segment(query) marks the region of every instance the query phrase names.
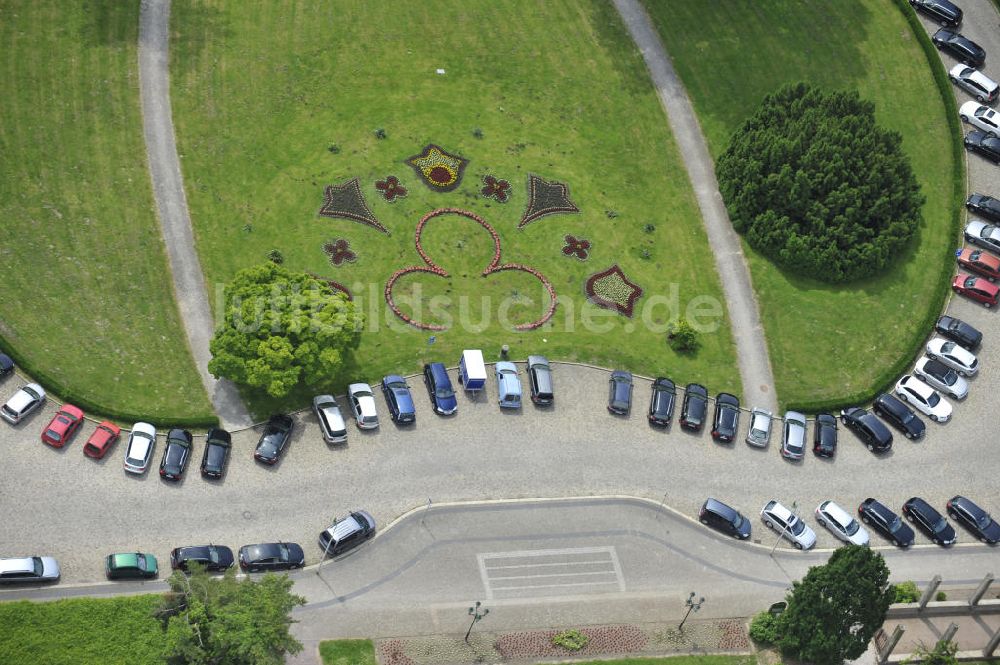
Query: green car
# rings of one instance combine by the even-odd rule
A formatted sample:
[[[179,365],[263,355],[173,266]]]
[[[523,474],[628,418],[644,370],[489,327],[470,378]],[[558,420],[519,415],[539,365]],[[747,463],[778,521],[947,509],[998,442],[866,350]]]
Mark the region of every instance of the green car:
[[[108,579],[148,579],[155,578],[158,573],[158,566],[156,558],[152,555],[140,553],[117,553],[106,556],[106,574]]]

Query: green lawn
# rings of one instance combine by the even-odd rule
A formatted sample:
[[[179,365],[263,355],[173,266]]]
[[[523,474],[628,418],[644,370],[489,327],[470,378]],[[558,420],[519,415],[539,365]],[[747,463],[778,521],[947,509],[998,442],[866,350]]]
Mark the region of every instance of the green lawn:
[[[0,99],[0,215],[3,238],[0,242],[0,345],[55,394],[116,414],[119,418],[211,417],[211,409],[189,353],[180,324],[151,192],[140,118],[137,71],[137,27],[139,2],[71,3],[39,0],[0,4],[0,42],[5,46],[0,68],[4,92]]]
[[[160,595],[148,595],[95,599],[71,599],[38,603],[24,601],[0,603],[0,663],[7,665],[154,665],[162,663],[162,633],[159,624],[150,614],[160,604]]]
[[[323,665],[378,665],[372,641],[367,639],[348,640],[332,640],[319,642],[319,650]]]
[[[262,261],[271,248],[281,251],[285,267],[312,271],[350,286],[370,318],[351,376],[336,377],[331,387],[342,390],[348,378],[375,378],[388,371],[413,372],[428,358],[456,364],[462,348],[483,348],[491,360],[506,342],[515,358],[542,352],[554,359],[580,360],[705,383],[713,390],[740,390],[735,354],[727,320],[702,338],[703,346],[696,356],[676,355],[642,318],[646,304],[670,299],[674,283],[681,313],[697,295],[721,304],[721,290],[690,186],[643,62],[610,3],[599,0],[512,1],[501,3],[456,3],[443,0],[395,4],[390,12],[377,4],[326,0],[174,3],[172,22],[172,100],[187,189],[203,264],[210,284],[226,283],[236,270]],[[473,223],[454,216],[431,221],[423,238],[430,255],[453,276],[448,280],[425,275],[403,277],[394,293],[407,295],[419,281],[426,306],[434,296],[448,296],[455,325],[428,345],[429,332],[399,325],[384,305],[383,288],[395,269],[422,264],[413,244],[415,223],[424,213],[443,206],[471,209],[494,226],[502,241],[502,261],[533,265],[550,279],[561,302],[550,329],[516,333],[498,323],[502,300],[516,296],[508,313],[512,323],[525,323],[543,311],[548,300],[537,281],[521,272],[478,277],[493,255],[489,234]],[[588,327],[583,318],[585,279],[617,262],[645,291],[632,321],[613,314]],[[403,161],[433,142],[470,160],[461,186],[452,193],[431,192]],[[391,231],[391,237],[352,221],[317,216],[325,186],[357,176],[372,213]],[[527,204],[527,173],[566,183],[581,213],[545,216],[519,232],[516,227]],[[325,240],[348,238],[357,262],[334,268],[321,250]],[[487,173],[511,181],[511,200],[503,205],[478,195]],[[392,174],[400,179],[410,194],[391,204],[378,197],[374,182]],[[566,233],[591,240],[594,248],[585,263],[561,254]],[[647,323],[663,326],[670,317],[668,304],[645,311]],[[384,128],[387,138],[376,139],[375,129]]]
[[[924,54],[901,12],[891,0],[773,0],[751,3],[735,0],[696,3],[685,0],[647,0],[646,4],[693,101],[713,155],[718,156],[728,144],[729,138],[765,95],[786,82],[803,80],[823,87],[853,89],[874,102],[879,123],[900,132],[927,201],[923,211],[924,221],[912,246],[886,274],[849,286],[832,286],[782,272],[744,243],[767,336],[780,401],[785,404],[834,399],[873,390],[894,363],[913,354],[924,331],[915,329],[940,303],[947,286],[942,283],[943,264],[955,261],[951,251],[959,243],[954,212],[957,206],[952,186],[955,169],[947,114],[955,111],[943,105]]]

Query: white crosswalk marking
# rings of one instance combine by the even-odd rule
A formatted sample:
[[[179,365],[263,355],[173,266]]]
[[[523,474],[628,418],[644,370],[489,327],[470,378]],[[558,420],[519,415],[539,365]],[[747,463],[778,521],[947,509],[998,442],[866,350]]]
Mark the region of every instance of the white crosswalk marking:
[[[487,599],[547,595],[558,589],[575,592],[605,593],[612,590],[625,591],[625,585],[621,566],[614,547],[571,548],[484,553],[476,555]]]

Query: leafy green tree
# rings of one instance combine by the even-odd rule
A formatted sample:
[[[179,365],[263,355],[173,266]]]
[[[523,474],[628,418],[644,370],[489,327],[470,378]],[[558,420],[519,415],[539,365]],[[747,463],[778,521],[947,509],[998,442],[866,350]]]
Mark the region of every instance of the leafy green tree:
[[[870,640],[883,623],[889,606],[894,598],[894,588],[888,583],[889,571],[882,556],[866,547],[849,544],[836,550],[825,565],[812,567],[801,581],[794,583],[792,593],[787,597],[788,607],[778,618],[777,643],[783,652],[800,660],[818,665],[838,665],[845,659],[854,660],[864,653]]]
[[[266,574],[258,581],[247,578],[238,582],[231,567],[221,579],[209,576],[201,565],[193,564],[190,577],[178,570],[169,578],[170,590],[156,614],[165,625],[164,658],[171,665],[283,665],[286,655],[300,652],[304,647],[288,632],[292,623],[290,613],[294,607],[305,603],[305,599],[291,593],[292,581],[285,575]]]
[[[686,319],[681,318],[676,325],[671,328],[668,338],[670,346],[676,351],[694,353],[700,346],[700,342],[697,331]]]
[[[213,356],[207,367],[215,377],[225,377],[239,385],[266,392],[273,397],[283,397],[299,384],[312,389],[329,384],[343,367],[347,354],[358,346],[364,317],[343,294],[335,291],[325,282],[306,273],[292,272],[272,262],[239,271],[225,290],[224,319],[209,346]]]
[[[736,231],[745,235],[750,245],[786,269],[820,280],[837,283],[866,277],[885,269],[913,235],[921,222],[920,210],[924,199],[901,144],[900,134],[876,126],[873,104],[852,91],[826,92],[803,83],[787,85],[765,98],[757,110],[736,133],[715,166],[720,188]]]

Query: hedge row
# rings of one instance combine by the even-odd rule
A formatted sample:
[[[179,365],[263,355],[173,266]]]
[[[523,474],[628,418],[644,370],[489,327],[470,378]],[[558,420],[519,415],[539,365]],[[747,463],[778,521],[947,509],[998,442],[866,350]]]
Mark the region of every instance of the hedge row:
[[[182,417],[151,413],[135,413],[116,409],[97,403],[66,386],[23,356],[0,335],[0,342],[8,355],[16,362],[20,370],[31,377],[45,388],[46,392],[59,400],[73,404],[85,411],[88,416],[97,416],[125,424],[129,424],[138,421],[148,421],[160,427],[177,427],[199,429],[205,429],[219,425],[218,418],[213,414]]]
[[[955,266],[948,260],[942,263],[935,297],[924,318],[913,330],[911,341],[907,346],[913,352],[902,355],[873,382],[873,387],[850,395],[836,398],[788,403],[787,409],[807,413],[834,412],[842,408],[872,403],[878,394],[891,390],[893,385],[920,353],[930,336],[937,319],[946,308],[951,292],[950,286]],[[957,238],[961,226],[961,217],[966,195],[965,157],[963,143],[963,132],[956,109],[957,104],[951,84],[937,51],[918,18],[906,0],[893,0],[905,17],[924,53],[946,112],[946,118],[953,138],[952,145],[953,161],[955,165],[953,172],[953,204],[951,225]],[[1000,0],[993,0],[999,7]]]

